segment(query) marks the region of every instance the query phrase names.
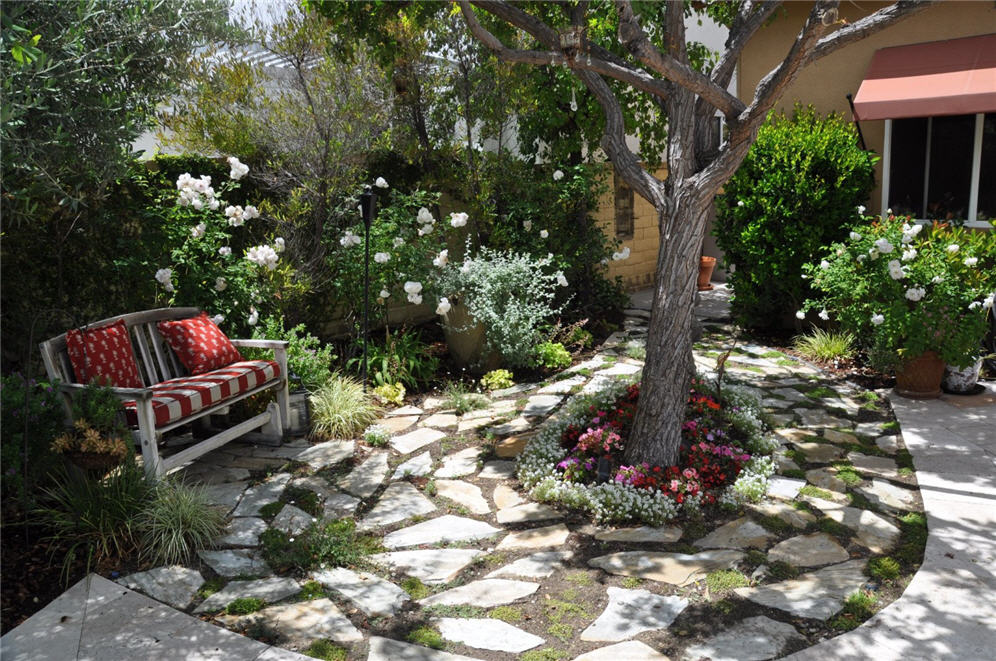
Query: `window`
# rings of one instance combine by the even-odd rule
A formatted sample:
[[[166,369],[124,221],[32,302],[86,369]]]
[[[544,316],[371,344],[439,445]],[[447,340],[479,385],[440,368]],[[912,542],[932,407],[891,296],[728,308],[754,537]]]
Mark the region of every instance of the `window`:
[[[634,192],[616,172],[614,176],[615,206],[615,231],[617,238],[625,240],[632,239],[634,235]]]
[[[885,168],[883,172],[883,209],[892,209],[894,213],[922,219],[945,220],[968,220],[970,225],[989,226],[984,221],[996,217],[996,136],[996,113],[886,120]]]

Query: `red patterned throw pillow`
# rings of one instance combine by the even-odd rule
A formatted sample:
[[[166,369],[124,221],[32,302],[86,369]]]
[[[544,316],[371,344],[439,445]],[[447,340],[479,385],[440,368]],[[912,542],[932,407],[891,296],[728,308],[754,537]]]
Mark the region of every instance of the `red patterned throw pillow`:
[[[95,380],[100,384],[128,388],[144,388],[137,364],[127,328],[122,318],[110,324],[96,328],[73,329],[66,332],[67,352],[78,382],[86,384]]]
[[[162,321],[158,323],[158,329],[185,367],[190,371],[191,375],[198,375],[243,360],[242,356],[227,337],[203,310],[197,317],[174,321]]]

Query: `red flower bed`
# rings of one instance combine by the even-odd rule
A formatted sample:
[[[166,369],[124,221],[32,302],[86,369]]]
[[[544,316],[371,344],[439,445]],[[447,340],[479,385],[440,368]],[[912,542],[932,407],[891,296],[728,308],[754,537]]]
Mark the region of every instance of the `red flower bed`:
[[[735,480],[751,456],[739,446],[740,439],[725,419],[722,405],[711,395],[702,391],[700,382],[693,382],[686,407],[678,466],[624,465],[625,440],[631,430],[639,396],[639,384],[634,384],[610,407],[603,411],[592,406],[587,424],[567,426],[561,437],[561,444],[569,453],[557,466],[564,480],[585,484],[594,483],[599,480],[599,463],[603,468],[603,479],[644,489],[659,490],[679,503],[690,497],[700,497],[703,503],[713,503],[721,490]]]

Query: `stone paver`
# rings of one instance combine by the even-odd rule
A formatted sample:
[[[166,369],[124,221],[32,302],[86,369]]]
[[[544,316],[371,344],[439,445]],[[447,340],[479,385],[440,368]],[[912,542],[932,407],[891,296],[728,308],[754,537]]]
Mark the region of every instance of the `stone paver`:
[[[237,506],[243,492],[248,487],[248,481],[240,481],[236,482],[227,482],[203,486],[202,489],[206,499],[209,504],[223,507],[227,513]]]
[[[521,414],[525,417],[536,417],[548,415],[554,409],[564,400],[563,396],[557,395],[535,395],[528,398],[526,405]]]
[[[548,577],[565,566],[565,563],[573,557],[573,551],[547,551],[534,553],[511,563],[486,575],[485,578],[506,578],[515,577],[539,579]]]
[[[852,593],[860,589],[867,579],[863,572],[866,560],[853,560],[828,567],[789,580],[757,587],[738,588],[733,591],[739,596],[764,606],[782,610],[796,616],[821,620],[825,620],[832,616],[842,608],[844,600]]]
[[[440,605],[470,605],[484,608],[488,608],[511,603],[532,595],[540,587],[537,583],[506,579],[493,578],[479,580],[418,600],[423,606]]]
[[[345,491],[361,499],[370,497],[382,484],[388,473],[388,454],[384,452],[374,452],[363,463],[356,467],[346,476],[339,481],[338,486]]]
[[[503,509],[510,508],[525,502],[519,493],[513,489],[503,484],[498,484],[495,488],[492,497],[495,504],[498,509]]]
[[[436,478],[453,478],[466,476],[476,472],[478,467],[478,460],[480,453],[480,449],[475,447],[470,447],[446,456],[442,458],[442,466],[434,472]]]
[[[783,561],[793,566],[807,568],[843,562],[849,559],[849,554],[833,537],[826,533],[815,533],[790,538],[778,543],[768,551],[768,560],[772,562]]]
[[[427,514],[436,510],[436,506],[414,486],[406,482],[394,482],[389,485],[381,495],[376,504],[359,523],[359,528],[365,530],[396,523],[415,516]]]
[[[884,517],[871,511],[848,507],[831,508],[824,509],[824,515],[856,531],[855,541],[876,553],[885,553],[893,547],[899,536],[900,529]]]
[[[747,517],[743,517],[726,524],[716,529],[705,537],[693,542],[693,546],[700,548],[720,548],[735,549],[752,548],[765,549],[772,536],[765,528]]]
[[[225,587],[206,598],[193,612],[197,613],[210,612],[223,609],[233,600],[241,598],[257,598],[269,603],[273,603],[297,594],[300,590],[300,585],[294,579],[283,577],[272,577],[263,579],[250,581],[231,581]]]
[[[609,602],[605,609],[594,622],[581,633],[580,640],[617,642],[631,638],[642,632],[662,629],[668,627],[688,605],[688,601],[677,596],[660,596],[643,589],[626,589],[614,587],[607,587]]]
[[[658,652],[649,646],[639,641],[628,641],[606,646],[578,656],[572,661],[669,661],[668,657]]]
[[[371,555],[367,558],[374,563],[419,579],[427,585],[439,585],[451,582],[464,569],[486,553],[475,549],[428,549],[424,550],[398,551]]]
[[[386,548],[400,548],[419,545],[480,539],[492,536],[503,531],[484,522],[454,515],[444,515],[434,519],[392,532],[385,536],[383,543]]]
[[[399,417],[389,417],[379,420],[377,424],[386,429],[392,434],[399,434],[410,428],[418,422],[418,416],[403,416]]]
[[[260,512],[260,508],[270,503],[277,502],[284,489],[290,481],[291,475],[287,473],[282,473],[267,481],[247,489],[244,493],[241,500],[232,514],[237,517],[258,516]]]
[[[184,610],[190,605],[196,595],[197,591],[204,582],[202,575],[198,571],[181,566],[164,566],[126,576],[116,582],[134,590],[138,590],[151,597],[178,609]]]
[[[298,535],[310,525],[316,521],[315,517],[292,505],[288,504],[284,506],[273,520],[271,526],[291,536]]]
[[[440,429],[455,429],[458,425],[460,421],[459,417],[454,413],[445,413],[441,412],[432,415],[422,421],[421,425],[425,427],[430,427]]]
[[[312,578],[326,587],[343,595],[365,613],[372,616],[377,615],[394,616],[410,598],[406,592],[392,583],[368,572],[359,572],[340,567],[313,573]]]
[[[407,405],[390,411],[387,415],[391,417],[400,416],[408,416],[412,415],[416,416],[420,415],[425,411],[415,406]]]
[[[488,514],[491,510],[488,502],[484,497],[480,487],[461,480],[451,480],[437,479],[435,483],[437,494],[442,497],[457,503],[475,514]]]
[[[752,505],[751,509],[763,516],[771,516],[776,517],[782,521],[796,528],[802,529],[811,523],[816,521],[816,517],[812,514],[808,512],[794,508],[790,504],[780,501],[764,501],[764,502]]]
[[[847,459],[854,465],[854,468],[860,472],[877,476],[889,479],[897,479],[899,476],[898,471],[898,467],[894,459],[887,457],[883,457],[872,455],[866,455],[856,452],[852,452],[847,455]]]
[[[562,523],[549,526],[514,532],[505,537],[496,549],[498,550],[536,549],[561,546],[565,543],[570,533],[569,529]]]
[[[498,437],[508,436],[521,433],[526,432],[533,428],[533,424],[524,417],[518,417],[505,423],[491,427],[489,430],[492,434]]]
[[[612,574],[653,580],[680,586],[687,585],[704,578],[710,571],[732,568],[744,557],[744,553],[734,550],[712,550],[689,555],[677,553],[638,551],[624,551],[590,559],[588,564]]]
[[[745,619],[726,630],[711,637],[703,643],[687,647],[683,661],[699,661],[704,658],[714,661],[763,661],[778,657],[789,643],[805,641],[803,637],[792,625],[763,616],[757,616]]]
[[[875,439],[876,446],[883,451],[894,455],[899,449],[899,437],[895,435],[885,435]]]
[[[311,468],[317,470],[334,465],[352,456],[355,450],[355,443],[351,441],[328,441],[308,448],[297,454],[294,458],[298,461],[308,463]]]
[[[515,476],[516,464],[514,461],[502,460],[493,460],[485,463],[478,477],[484,479],[511,479]]]
[[[284,604],[265,608],[256,615],[264,623],[289,639],[307,641],[321,639],[330,639],[337,643],[346,644],[362,641],[363,635],[338,608],[327,597],[314,600],[291,604]]]
[[[226,527],[224,535],[216,540],[216,544],[220,546],[243,547],[254,547],[259,545],[259,535],[266,530],[268,526],[262,518],[256,517],[241,517],[232,519]]]
[[[594,535],[595,539],[602,541],[637,543],[670,543],[678,541],[682,534],[682,529],[676,526],[658,527],[641,526],[633,528],[621,528],[609,530],[600,530]]]
[[[392,477],[393,480],[402,479],[408,476],[415,477],[421,477],[427,475],[431,472],[432,462],[432,457],[428,450],[398,465]]]
[[[326,496],[324,505],[323,518],[328,519],[342,518],[352,515],[355,511],[361,500],[347,494],[339,493],[331,493]]]
[[[805,471],[807,481],[817,487],[828,490],[843,493],[846,491],[847,485],[844,481],[837,477],[835,472],[827,468],[821,468]]]
[[[809,442],[798,442],[794,444],[806,457],[807,461],[815,463],[829,463],[843,457],[847,449],[827,443]]]
[[[866,497],[874,504],[887,509],[909,511],[918,511],[922,509],[917,501],[917,493],[913,490],[896,486],[884,480],[873,479],[870,485],[855,489]]]
[[[258,551],[239,549],[233,550],[197,550],[198,556],[218,574],[225,577],[248,576],[267,576],[273,573]]]
[[[408,454],[414,452],[427,445],[446,437],[445,433],[437,429],[424,427],[400,436],[393,437],[390,442],[391,447],[401,454]]]
[[[769,484],[768,495],[774,497],[782,498],[786,500],[794,500],[802,487],[806,485],[806,481],[798,479],[778,476],[774,476],[769,479]]]
[[[561,519],[562,515],[548,506],[540,503],[531,502],[499,510],[496,515],[498,523],[503,524],[508,524],[545,521]]]
[[[454,654],[377,636],[372,636],[370,640],[369,651],[366,661],[479,661],[473,657]]]
[[[542,395],[547,394],[558,394],[562,395],[570,393],[573,388],[584,385],[588,379],[582,376],[576,376],[557,381],[547,386],[540,388],[537,392]]]
[[[444,639],[476,648],[511,653],[520,653],[545,643],[544,639],[500,620],[489,619],[440,618],[432,621]]]

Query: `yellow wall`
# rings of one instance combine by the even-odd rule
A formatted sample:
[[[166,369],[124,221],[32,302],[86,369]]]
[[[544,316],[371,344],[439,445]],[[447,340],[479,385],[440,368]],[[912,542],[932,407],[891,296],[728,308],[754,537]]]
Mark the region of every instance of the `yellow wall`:
[[[996,5],[992,2],[961,2],[947,1],[933,6],[869,37],[853,43],[828,56],[816,61],[801,72],[794,84],[787,89],[776,109],[790,113],[796,101],[813,106],[821,113],[836,111],[851,117],[846,94],[856,95],[875,50],[882,48],[986,34],[996,31]],[[760,30],[743,52],[738,73],[738,96],[747,103],[751,100],[757,84],[785,55],[804,22],[812,6],[811,2],[788,2],[772,23]],[[840,3],[840,17],[852,22],[888,4],[880,2]],[[867,147],[880,154],[883,146],[884,120],[860,122]],[[880,211],[881,190],[877,187],[871,197],[870,211]],[[881,168],[879,164],[875,180],[881,181]]]

